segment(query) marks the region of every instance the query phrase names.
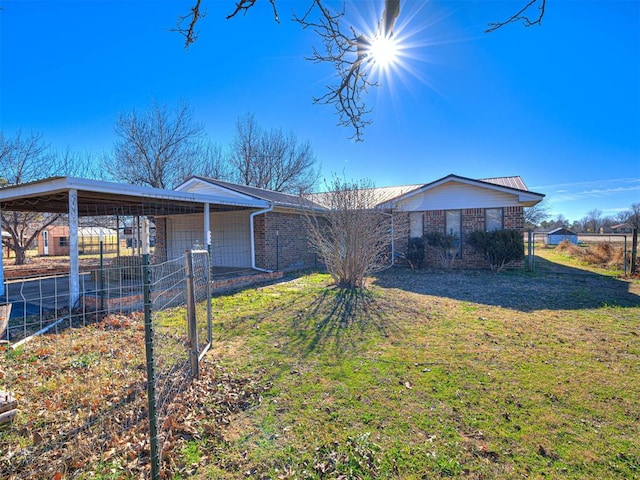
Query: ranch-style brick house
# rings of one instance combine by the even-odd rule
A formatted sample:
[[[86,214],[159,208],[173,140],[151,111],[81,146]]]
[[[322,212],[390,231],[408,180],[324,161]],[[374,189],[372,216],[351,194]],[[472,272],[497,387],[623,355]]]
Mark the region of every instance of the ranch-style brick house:
[[[434,182],[396,187],[374,188],[373,196],[377,203],[371,207],[382,209],[393,215],[393,247],[396,252],[405,252],[410,237],[421,237],[432,231],[455,235],[462,240],[457,252],[457,266],[463,268],[483,268],[487,266],[483,257],[471,249],[464,241],[467,234],[475,230],[487,230],[510,229],[524,231],[524,208],[536,205],[545,195],[529,191],[520,177],[502,177],[477,180],[451,174]],[[310,208],[322,213],[322,195],[311,196],[315,201],[302,203],[300,197],[203,177],[191,177],[175,191],[266,202],[267,207],[259,210],[212,213],[210,220],[212,261],[214,265],[250,267],[263,270],[286,270],[297,269],[316,265],[317,259],[308,246],[304,210]],[[180,231],[184,239],[184,231],[202,232],[202,216],[168,217],[166,225],[166,244],[174,248],[169,257],[186,248],[172,238],[172,232]],[[427,248],[426,266],[438,267],[440,260],[431,249]]]
[[[24,211],[65,214],[69,230],[69,257],[72,300],[78,293],[79,218],[105,216],[138,220],[145,217],[155,224],[155,244],[154,261],[172,260],[181,257],[187,249],[197,247],[210,249],[212,267],[229,267],[271,271],[298,269],[317,265],[317,258],[309,246],[305,214],[312,210],[320,214],[328,209],[321,203],[322,195],[303,200],[298,196],[246,186],[195,175],[174,190],[161,189],[72,177],[55,177],[0,189],[0,211]],[[475,230],[524,229],[524,208],[533,206],[543,199],[545,195],[529,191],[520,177],[473,179],[451,174],[430,183],[374,189],[375,203],[370,207],[384,210],[392,221],[392,236],[389,240],[392,260],[401,252],[406,251],[409,237],[421,237],[433,231],[455,235],[461,239],[456,256],[455,266],[462,268],[482,268],[487,266],[482,256],[472,251],[465,242],[466,235]],[[439,259],[427,247],[426,265],[438,267]]]

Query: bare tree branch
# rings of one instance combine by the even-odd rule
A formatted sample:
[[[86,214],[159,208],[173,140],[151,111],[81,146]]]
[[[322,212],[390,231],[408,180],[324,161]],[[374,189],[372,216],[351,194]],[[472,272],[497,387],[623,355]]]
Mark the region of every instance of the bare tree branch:
[[[371,40],[351,26],[345,27],[342,22],[345,12],[344,2],[341,11],[334,11],[329,8],[326,0],[308,0],[310,4],[302,16],[293,13],[293,21],[298,23],[303,29],[311,28],[322,39],[323,47],[320,51],[314,47],[312,55],[306,59],[318,63],[327,63],[333,66],[339,82],[327,86],[324,94],[313,98],[313,103],[333,105],[338,116],[338,125],[352,128],[355,133],[350,137],[360,142],[363,138],[364,128],[372,122],[367,117],[371,110],[366,106],[365,98],[370,88],[379,85],[370,79],[372,58],[370,54]],[[540,24],[545,12],[546,0],[522,0],[527,2],[524,7],[504,21],[489,24],[487,32],[491,32],[511,23],[521,22],[527,27]],[[185,36],[185,48],[197,40],[195,26],[199,19],[205,16],[201,12],[201,0],[193,0],[195,3],[189,14],[179,18],[178,25],[174,30]],[[384,9],[378,25],[377,35],[388,37],[392,36],[395,23],[400,13],[401,0],[384,0]],[[256,4],[257,0],[236,0],[234,11],[225,18],[232,19],[241,13],[246,14]],[[279,22],[276,0],[269,0],[273,10],[275,21]],[[527,15],[538,4],[538,11],[535,17]],[[185,28],[184,23],[189,23]]]
[[[489,33],[501,28],[506,25],[513,23],[521,22],[526,28],[535,25],[540,25],[545,12],[546,0],[530,0],[524,7],[504,21],[489,23],[489,28],[484,32]],[[538,13],[536,17],[530,17],[525,14],[530,8],[537,4],[541,4],[538,8]]]
[[[38,133],[33,133],[23,136],[22,132],[18,132],[12,137],[5,136],[4,132],[0,131],[0,170],[2,177],[1,185],[8,186],[22,184],[57,174],[68,174],[67,170],[71,168],[70,162],[71,158],[59,162],[51,152],[49,144],[44,142],[42,134]],[[59,214],[45,215],[35,212],[1,211],[0,216],[2,224],[2,229],[11,235],[11,241],[9,245],[16,255],[15,261],[16,265],[22,265],[26,259],[26,250],[42,230],[59,218]]]
[[[166,107],[153,103],[150,110],[140,113],[134,110],[129,113],[119,115],[114,129],[118,138],[114,146],[113,158],[105,160],[104,168],[113,178],[133,184],[162,188],[173,188],[182,182],[186,177],[193,173],[190,168],[194,159],[202,158],[202,150],[203,126],[194,121],[192,110],[188,103],[180,102],[172,112]]]
[[[225,18],[230,19],[236,16],[241,10],[245,15],[249,9],[254,6],[257,0],[240,0],[236,3],[236,7],[234,11]],[[279,17],[276,5],[276,0],[269,0],[272,6],[274,15],[274,20],[278,23],[280,23]]]
[[[170,30],[171,31],[179,33],[185,37],[185,48],[189,48],[189,46],[197,41],[199,33],[195,28],[198,21],[202,18],[206,16],[206,12],[200,11],[201,4],[201,0],[195,0],[195,3],[188,14],[183,16],[179,16],[175,27]],[[182,25],[189,23],[186,27]]]
[[[353,138],[358,141],[362,140],[363,128],[372,122],[364,117],[371,111],[366,107],[363,97],[370,87],[378,85],[367,78],[369,71],[364,67],[369,59],[370,40],[362,34],[358,34],[352,27],[345,33],[340,21],[344,16],[344,10],[339,12],[332,12],[324,6],[321,0],[314,0],[313,4],[302,17],[295,15],[293,19],[301,25],[303,29],[312,28],[321,39],[324,45],[324,53],[314,47],[312,56],[306,58],[316,63],[332,63],[340,83],[326,86],[327,92],[323,95],[314,98],[314,103],[334,105],[339,118],[338,125],[343,126],[351,126],[354,130]],[[317,18],[313,20],[314,12]]]
[[[322,194],[311,195],[304,200],[322,203],[328,210],[319,212],[314,210],[305,210],[309,235],[309,242],[338,286],[346,288],[365,288],[366,277],[389,266],[388,251],[393,233],[391,216],[387,212],[373,207],[377,202],[372,183],[366,180],[355,182],[347,181],[335,176],[328,186],[328,191]]]

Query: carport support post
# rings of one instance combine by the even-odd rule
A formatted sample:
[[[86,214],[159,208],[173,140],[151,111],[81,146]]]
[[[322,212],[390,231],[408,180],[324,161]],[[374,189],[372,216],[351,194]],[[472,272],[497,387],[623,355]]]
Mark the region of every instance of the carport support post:
[[[69,224],[70,269],[69,276],[69,308],[72,309],[78,304],[80,296],[79,279],[79,261],[78,238],[78,194],[77,189],[70,189],[68,194]]]

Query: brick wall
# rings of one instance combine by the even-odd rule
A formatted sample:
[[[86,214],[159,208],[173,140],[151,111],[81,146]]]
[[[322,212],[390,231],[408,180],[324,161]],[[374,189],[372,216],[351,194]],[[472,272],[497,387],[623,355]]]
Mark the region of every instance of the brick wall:
[[[505,207],[503,210],[503,214],[504,228],[509,229],[523,231],[524,233],[524,215],[523,208],[519,206],[514,207]]]
[[[308,243],[307,226],[305,216],[296,213],[272,212],[254,217],[254,231],[256,259],[256,266],[270,270],[294,270],[314,266],[316,262],[316,257]]]
[[[473,231],[485,229],[485,210],[480,208],[461,209],[462,249],[460,258],[456,258],[453,265],[454,268],[488,268],[488,265],[482,254],[475,252],[464,240],[467,235]],[[503,218],[504,228],[524,231],[524,217],[522,207],[504,207],[503,212]],[[440,210],[424,211],[424,234],[432,231],[445,232],[445,210]],[[425,266],[432,268],[442,268],[438,250],[426,245],[425,260]],[[521,262],[513,267],[523,266]]]

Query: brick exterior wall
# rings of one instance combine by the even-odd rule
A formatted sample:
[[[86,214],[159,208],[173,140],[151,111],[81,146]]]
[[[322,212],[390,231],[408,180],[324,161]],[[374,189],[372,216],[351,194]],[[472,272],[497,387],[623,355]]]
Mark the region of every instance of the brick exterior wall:
[[[509,229],[518,230],[524,232],[524,215],[523,208],[518,206],[519,207],[504,207],[503,212],[504,228]]]
[[[273,211],[254,217],[254,230],[256,261],[256,266],[269,270],[294,270],[316,266],[316,256],[309,246],[307,232],[308,230],[305,217],[301,214]]]
[[[461,256],[454,261],[453,268],[468,269],[489,268],[488,264],[483,255],[474,251],[465,241],[465,237],[474,230],[485,230],[485,210],[480,208],[461,209],[462,249]],[[445,210],[434,210],[423,212],[423,222],[424,228],[423,235],[435,231],[445,233]],[[524,232],[524,215],[523,208],[519,206],[503,208],[503,228],[516,230]],[[426,245],[424,266],[431,268],[442,268],[438,251],[433,247]],[[406,251],[408,232],[404,241],[396,242],[396,249],[402,252]],[[513,265],[513,267],[523,267],[523,261]]]

